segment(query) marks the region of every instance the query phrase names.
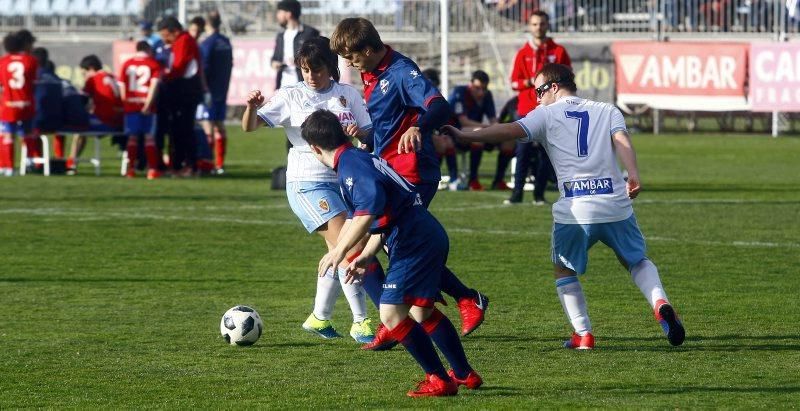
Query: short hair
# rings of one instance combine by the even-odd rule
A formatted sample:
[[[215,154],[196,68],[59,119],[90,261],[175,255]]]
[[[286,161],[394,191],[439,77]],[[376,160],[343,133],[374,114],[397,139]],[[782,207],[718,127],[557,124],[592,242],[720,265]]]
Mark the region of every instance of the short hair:
[[[208,13],[207,20],[208,23],[213,29],[218,30],[221,26],[221,17],[219,11],[215,10],[213,10]]]
[[[438,70],[434,68],[428,68],[422,71],[422,75],[429,81],[437,88],[439,87],[441,82],[440,79],[440,74]]]
[[[280,10],[289,11],[294,19],[300,19],[302,8],[300,2],[296,0],[280,0],[277,5],[277,9]]]
[[[330,48],[330,40],[325,37],[321,36],[305,41],[295,55],[295,66],[301,68],[305,65],[314,70],[324,67],[327,68],[331,76],[334,80],[339,81],[340,77],[338,66],[338,57]]]
[[[29,30],[25,29],[21,29],[16,34],[18,38],[19,38],[23,48],[29,45],[32,46],[36,42],[36,38]]]
[[[490,80],[489,76],[485,71],[479,70],[477,70],[473,72],[471,76],[471,80],[477,80],[486,85],[488,85]]]
[[[339,22],[331,36],[331,47],[337,54],[344,55],[354,52],[360,52],[368,48],[377,51],[383,50],[384,46],[379,34],[371,22],[364,18],[357,17],[353,18],[346,18]]]
[[[549,63],[549,64],[544,65],[537,75],[543,77],[545,83],[557,83],[562,87],[570,91],[575,92],[578,90],[575,81],[575,76],[570,67],[562,64]]]
[[[42,47],[38,47],[33,49],[31,53],[38,63],[39,67],[45,67],[47,62],[49,61],[49,53],[47,49]]]
[[[136,42],[136,51],[139,52],[145,52],[149,53],[152,52],[152,48],[148,42],[144,40]]]
[[[23,48],[22,44],[19,38],[16,33],[8,33],[3,40],[3,45],[6,52],[11,53],[16,53],[20,52]]]
[[[80,62],[79,67],[85,70],[94,70],[98,71],[102,69],[102,63],[100,59],[96,55],[92,54],[84,57]]]
[[[537,16],[548,22],[549,22],[549,15],[545,12],[541,10],[536,10],[530,15],[529,20],[529,22],[531,17]]]
[[[351,141],[349,137],[345,134],[337,116],[330,111],[322,109],[314,112],[301,124],[301,134],[304,140],[311,144],[321,147],[324,150],[333,150]]]
[[[158,26],[158,31],[164,30],[173,31],[182,31],[183,27],[179,20],[173,16],[166,16],[159,21]]]
[[[190,21],[190,23],[199,27],[200,31],[204,30],[206,24],[206,20],[201,16],[194,16]]]
[[[44,65],[45,71],[51,72],[55,72],[55,65],[53,61],[52,60],[48,60]]]

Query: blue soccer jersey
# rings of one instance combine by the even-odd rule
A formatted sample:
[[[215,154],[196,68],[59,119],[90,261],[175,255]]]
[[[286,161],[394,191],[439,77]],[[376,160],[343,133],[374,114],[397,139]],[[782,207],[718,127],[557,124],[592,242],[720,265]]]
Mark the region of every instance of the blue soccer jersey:
[[[476,101],[469,89],[469,86],[458,86],[452,91],[449,101],[453,114],[458,118],[458,116],[464,115],[470,120],[478,122],[482,122],[484,118],[491,119],[496,118],[496,112],[492,94],[487,90],[484,98],[480,101]],[[461,123],[457,125],[461,129]]]
[[[373,128],[373,153],[383,158],[402,176],[412,183],[438,183],[441,177],[438,157],[435,152],[431,136],[432,130],[423,130],[423,146],[420,151],[401,154],[397,153],[399,139],[411,126],[418,126],[419,117],[425,112],[435,98],[443,98],[437,89],[422,75],[421,71],[414,62],[387,46],[387,52],[384,58],[372,72],[360,74],[365,86],[365,97]]]
[[[225,36],[217,32],[210,35],[199,45],[203,66],[204,72],[210,93],[214,102],[224,102],[227,97],[233,65],[233,59],[232,46],[230,40]]]
[[[33,127],[41,131],[56,131],[61,129],[63,125],[63,116],[62,107],[63,97],[62,80],[57,77],[55,73],[40,68],[35,82],[34,97],[36,106],[35,115],[33,121]]]

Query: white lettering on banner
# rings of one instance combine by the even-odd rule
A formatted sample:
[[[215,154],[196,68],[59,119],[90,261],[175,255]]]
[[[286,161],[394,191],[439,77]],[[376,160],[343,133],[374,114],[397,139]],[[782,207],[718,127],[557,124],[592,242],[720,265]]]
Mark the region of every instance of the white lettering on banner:
[[[668,56],[651,56],[646,59],[639,85],[643,87],[650,86],[660,88],[693,88],[738,89],[734,76],[736,61],[733,57],[725,56],[716,57],[710,56],[703,61],[699,56],[679,56],[673,60]]]
[[[788,51],[782,51],[778,53],[777,60],[774,51],[762,51],[756,55],[755,62],[755,73],[759,80],[763,82],[795,82],[800,81],[800,53],[796,52],[794,54]]]

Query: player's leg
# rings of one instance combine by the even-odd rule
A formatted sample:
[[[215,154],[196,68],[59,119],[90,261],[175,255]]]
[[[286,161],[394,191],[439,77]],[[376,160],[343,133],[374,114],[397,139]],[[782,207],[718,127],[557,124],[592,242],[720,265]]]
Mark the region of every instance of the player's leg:
[[[509,204],[518,204],[522,202],[525,180],[527,179],[531,157],[531,143],[518,143],[516,145],[516,164],[514,172],[514,187],[510,198],[503,203]]]
[[[601,241],[612,248],[620,262],[631,274],[631,278],[645,297],[653,310],[655,318],[661,326],[671,345],[677,346],[682,344],[685,338],[685,330],[678,316],[670,302],[664,289],[656,266],[647,258],[645,241],[636,221],[635,214],[627,219],[619,222],[602,224]]]
[[[86,137],[79,134],[75,134],[73,139],[70,152],[70,156],[67,161],[68,174],[74,174],[77,170],[78,160],[85,146],[86,142]]]
[[[535,154],[538,159],[535,172],[534,189],[534,205],[544,205],[545,203],[544,193],[547,187],[548,181],[552,173],[552,166],[548,156],[543,146],[537,145],[535,149]]]
[[[213,123],[214,150],[216,173],[219,174],[224,174],[225,157],[227,152],[227,135],[226,128],[223,120],[218,120]]]
[[[57,133],[54,137],[54,158],[64,159],[64,152],[65,136]]]
[[[14,163],[14,138],[12,133],[10,130],[10,123],[6,122],[0,122],[0,175],[9,177],[13,175]]]
[[[139,149],[138,142],[138,136],[135,134],[129,134],[126,146],[126,151],[128,159],[126,174],[125,176],[128,178],[134,178],[136,174],[135,171],[135,165],[138,158],[138,153]]]
[[[482,191],[483,188],[479,181],[478,176],[479,168],[484,149],[484,143],[472,143],[470,146],[469,183],[469,189],[472,191]]]
[[[449,175],[448,186],[449,190],[454,191],[458,190],[460,184],[457,160],[457,152],[456,147],[451,137],[446,136],[444,146],[444,156]]]
[[[147,115],[145,125],[145,146],[144,151],[147,164],[147,179],[152,180],[160,178],[162,174],[160,168],[162,154],[156,139],[158,118],[157,120],[157,115]]]
[[[511,141],[512,142],[504,142],[500,144],[498,152],[497,165],[496,171],[492,185],[492,190],[507,190],[509,189],[505,181],[505,176],[508,165],[514,156],[515,142]]]
[[[588,259],[588,251],[592,243],[586,226],[578,224],[561,224],[555,223],[553,228],[552,247],[552,258],[554,265],[554,271],[556,290],[563,309],[574,330],[571,339],[564,343],[565,348],[580,349],[594,349],[594,339],[585,297],[578,277],[578,273],[584,274]]]

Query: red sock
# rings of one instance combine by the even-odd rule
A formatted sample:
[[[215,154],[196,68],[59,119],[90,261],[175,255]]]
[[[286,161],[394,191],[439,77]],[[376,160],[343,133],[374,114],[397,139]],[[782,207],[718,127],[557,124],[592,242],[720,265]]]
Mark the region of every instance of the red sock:
[[[226,151],[227,141],[226,132],[223,130],[214,135],[215,142],[214,146],[215,150],[215,162],[216,168],[223,168]]]
[[[54,154],[56,158],[63,158],[64,156],[64,141],[65,139],[63,135],[57,135],[55,136],[54,145]]]
[[[161,155],[155,143],[150,144],[146,143],[145,148],[145,152],[147,160],[148,168],[153,169],[159,169],[159,163]]]
[[[134,169],[137,160],[138,148],[137,139],[134,137],[128,139],[128,142],[126,148],[128,159],[128,170]]]
[[[37,157],[41,157],[41,151],[38,144],[39,140],[34,137],[24,137],[24,143],[27,148],[27,157],[30,158]]]
[[[0,138],[0,168],[13,168],[13,159],[9,164],[8,158],[9,152],[9,148],[6,140],[14,141],[9,138],[8,139],[4,136],[5,137]]]

